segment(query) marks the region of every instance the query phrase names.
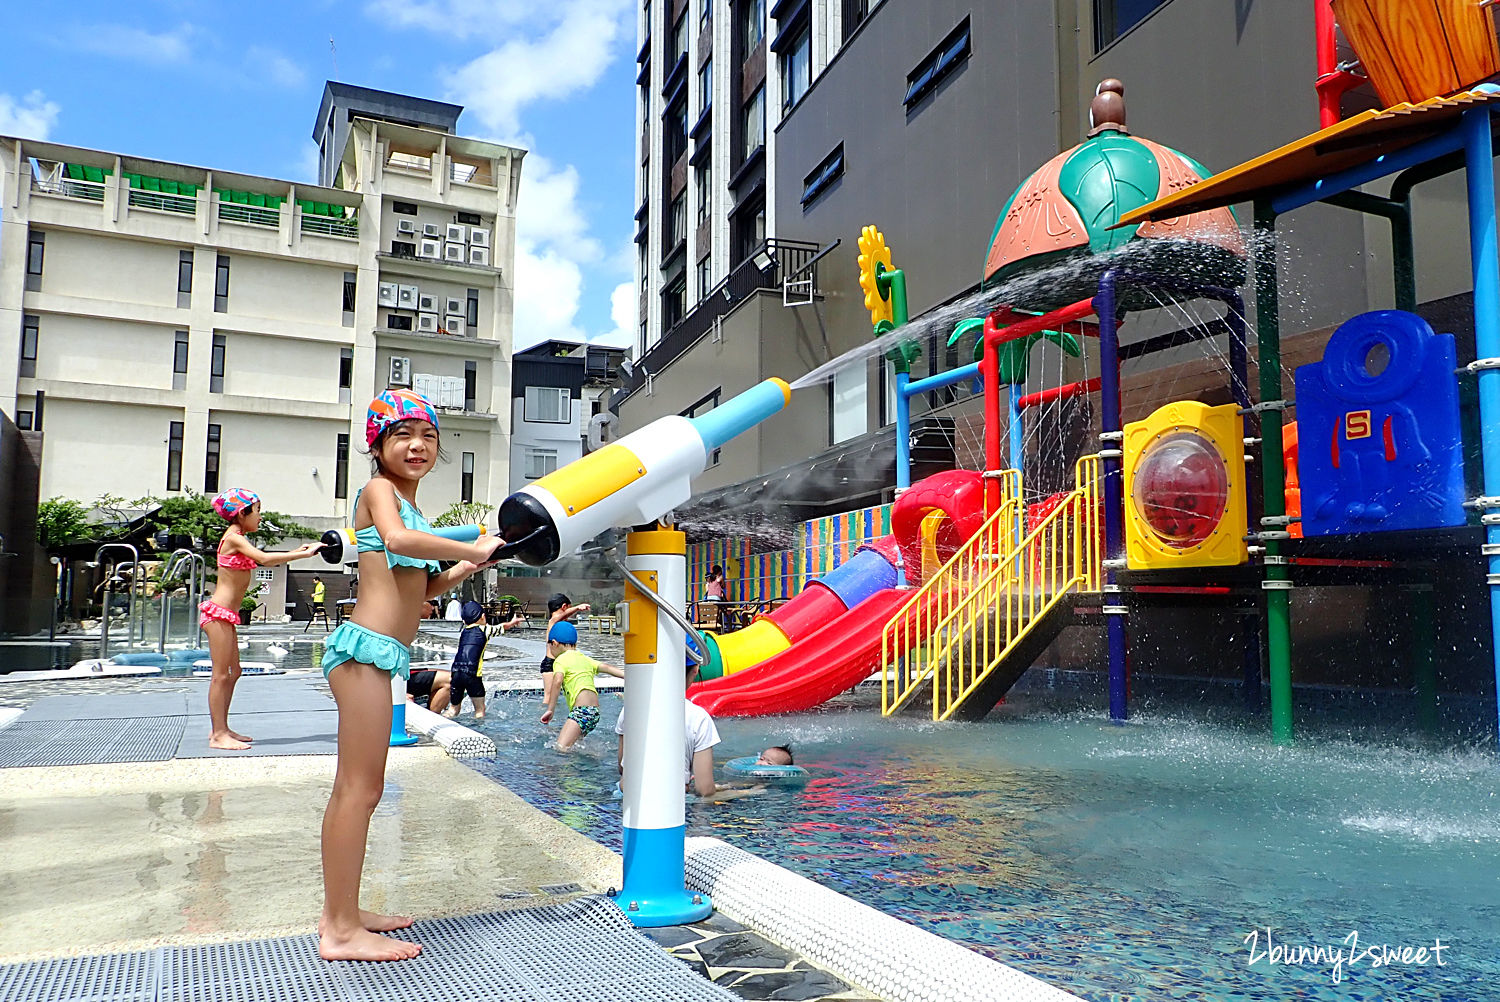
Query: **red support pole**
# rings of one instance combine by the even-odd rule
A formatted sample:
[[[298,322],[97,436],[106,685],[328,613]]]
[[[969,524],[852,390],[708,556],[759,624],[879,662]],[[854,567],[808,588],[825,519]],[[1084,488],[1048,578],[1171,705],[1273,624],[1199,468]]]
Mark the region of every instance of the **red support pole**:
[[[1095,377],[1086,381],[1072,383],[1022,396],[1018,402],[1019,409],[1023,409],[1054,401],[1097,392],[1102,386],[1102,377]]]

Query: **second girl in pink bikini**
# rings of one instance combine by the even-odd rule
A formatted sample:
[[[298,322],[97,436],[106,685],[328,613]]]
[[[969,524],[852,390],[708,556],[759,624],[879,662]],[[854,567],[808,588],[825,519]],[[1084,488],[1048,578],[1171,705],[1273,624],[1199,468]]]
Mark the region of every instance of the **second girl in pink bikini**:
[[[241,488],[230,488],[217,495],[212,503],[215,511],[229,523],[218,548],[217,558],[218,574],[216,588],[211,598],[200,605],[200,625],[207,637],[213,667],[208,696],[211,724],[210,747],[227,750],[245,750],[252,738],[229,729],[227,720],[230,702],[241,671],[237,632],[239,609],[257,567],[285,564],[313,555],[322,547],[322,543],[307,543],[289,552],[267,553],[255,547],[245,535],[258,529],[262,504],[257,494]]]

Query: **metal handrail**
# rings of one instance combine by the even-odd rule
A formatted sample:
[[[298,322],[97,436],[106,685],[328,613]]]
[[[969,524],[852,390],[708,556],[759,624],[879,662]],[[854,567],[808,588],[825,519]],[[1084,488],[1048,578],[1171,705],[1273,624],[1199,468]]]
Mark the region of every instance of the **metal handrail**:
[[[932,675],[938,659],[927,656],[929,647],[948,625],[960,601],[976,588],[976,574],[984,567],[990,574],[997,563],[994,557],[1009,554],[1020,536],[1018,528],[1022,516],[1020,474],[1016,470],[999,471],[1001,502],[997,511],[910,597],[884,628],[882,638],[882,714],[892,715],[913,698]]]
[[[103,565],[102,554],[112,549],[122,549],[128,551],[132,557],[131,564],[136,570],[130,583],[127,607],[127,649],[134,643],[134,620],[135,600],[139,575],[139,551],[134,545],[126,543],[106,543],[96,549],[93,563],[97,566]],[[108,660],[109,600],[112,594],[113,571],[118,568],[120,561],[110,565],[105,577],[103,604],[100,625],[100,660]]]

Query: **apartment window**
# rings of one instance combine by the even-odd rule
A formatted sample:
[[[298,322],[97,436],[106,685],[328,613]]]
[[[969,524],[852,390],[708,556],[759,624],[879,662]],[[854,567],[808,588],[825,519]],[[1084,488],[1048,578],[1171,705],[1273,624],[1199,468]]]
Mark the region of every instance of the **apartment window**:
[[[394,314],[388,314],[386,326],[389,330],[410,331],[413,329],[413,319],[410,315]]]
[[[173,421],[169,423],[169,430],[166,487],[167,491],[179,491],[181,487],[181,473],[184,431],[184,422]]]
[[[789,109],[799,101],[809,88],[811,80],[811,36],[810,23],[804,18],[796,27],[789,29],[792,33],[790,40],[783,46],[779,37],[776,41],[780,52],[782,99],[782,109]]]
[[[477,363],[473,361],[464,361],[464,410],[469,411],[477,411]]]
[[[469,329],[476,337],[478,333],[479,317],[479,293],[477,289],[466,289],[466,320]]]
[[[210,423],[208,426],[205,465],[204,494],[216,494],[219,490],[219,475],[221,444],[221,425]]]
[[[687,105],[685,96],[672,104],[667,111],[664,120],[663,146],[665,163],[672,166],[687,152],[688,144],[687,121]]]
[[[173,369],[173,380],[172,385],[174,390],[185,389],[188,370],[189,348],[189,333],[184,330],[175,331],[174,340]]]
[[[471,503],[473,499],[474,468],[475,454],[471,452],[463,452],[461,459],[461,495],[460,500],[465,503]]]
[[[677,278],[667,284],[662,293],[662,330],[669,330],[682,320],[686,313],[686,276],[679,274]]]
[[[714,390],[683,411],[681,415],[690,418],[704,415],[718,406],[721,398],[722,386]],[[715,449],[709,458],[708,466],[714,466],[718,464],[720,457],[720,450]]]
[[[1104,49],[1164,4],[1167,0],[1093,0],[1095,52]]]
[[[741,7],[741,30],[742,54],[747,56],[763,41],[766,18],[765,13],[765,0],[744,0]]]
[[[701,165],[695,168],[695,187],[697,206],[697,220],[700,224],[707,218],[711,209],[712,199],[712,183],[711,158],[705,158]]]
[[[29,410],[17,410],[15,422],[19,430],[33,430],[33,412]]]
[[[642,10],[643,14],[643,18],[641,34],[643,38],[649,41],[652,25],[652,7],[651,0],[645,0]]]
[[[701,4],[700,25],[706,26],[712,22],[712,8],[715,0],[700,0]]]
[[[670,38],[670,48],[665,66],[665,70],[669,75],[679,60],[687,54],[687,16],[685,11],[673,26]]]
[[[860,24],[868,17],[870,0],[842,0],[842,41],[847,42]]]
[[[764,197],[762,193],[753,197],[736,210],[731,220],[731,235],[733,252],[730,263],[730,270],[750,257],[765,242],[766,224],[766,215]]]
[[[455,214],[455,222],[466,225],[483,225],[483,220],[481,215],[477,213],[459,212]]]
[[[841,144],[804,178],[804,188],[800,203],[805,209],[831,187],[844,173],[844,161],[843,144]]]
[[[212,342],[210,384],[210,392],[217,393],[224,393],[224,385],[225,363],[227,348],[227,336],[222,334],[214,334]]]
[[[348,475],[350,438],[348,434],[338,434],[336,445],[334,494],[335,498],[344,499],[348,498]]]
[[[216,262],[215,291],[215,312],[227,312],[230,280],[230,258],[225,255],[218,255]]]
[[[357,273],[351,272],[344,272],[343,277],[341,304],[343,315],[343,326],[350,327],[354,326],[354,321],[357,297]]]
[[[669,208],[665,238],[663,246],[663,258],[669,257],[686,238],[686,193],[682,192],[672,202]]]
[[[861,435],[867,431],[867,373],[864,365],[855,365],[836,370],[831,382],[830,401],[830,443],[836,444]]]
[[[967,60],[972,53],[969,18],[966,17],[908,76],[908,88],[903,102],[908,110],[935,91],[938,85]]]
[[[571,420],[570,407],[570,391],[566,388],[532,386],[525,388],[524,421],[536,423],[567,423]]]
[[[709,58],[698,71],[698,106],[700,115],[711,108],[713,99],[713,61]]]
[[[705,300],[712,287],[711,257],[705,257],[697,264],[697,297],[699,301]]]
[[[338,398],[340,403],[351,403],[352,391],[353,359],[353,348],[341,348],[338,372]]]
[[[23,319],[20,350],[19,370],[18,375],[22,377],[34,377],[36,373],[36,364],[38,355],[39,335],[39,317],[32,315],[24,315]]]
[[[760,86],[744,106],[742,123],[744,140],[742,159],[747,160],[764,146],[765,138],[765,130],[766,122],[765,115],[764,86]]]
[[[408,203],[403,201],[393,200],[391,206],[392,212],[396,214],[410,215],[414,216],[418,214],[418,205],[414,203]]]
[[[28,236],[25,288],[30,291],[36,291],[40,289],[40,285],[44,261],[44,234],[39,231],[31,231]]]
[[[179,260],[177,296],[177,304],[179,308],[188,308],[191,304],[191,296],[193,273],[194,252],[190,250],[180,250],[179,255]]]
[[[638,325],[638,332],[636,358],[640,360],[647,352],[649,320],[645,317],[644,310]]]
[[[526,479],[538,479],[557,470],[558,455],[556,449],[541,449],[527,446],[524,451],[524,469]]]

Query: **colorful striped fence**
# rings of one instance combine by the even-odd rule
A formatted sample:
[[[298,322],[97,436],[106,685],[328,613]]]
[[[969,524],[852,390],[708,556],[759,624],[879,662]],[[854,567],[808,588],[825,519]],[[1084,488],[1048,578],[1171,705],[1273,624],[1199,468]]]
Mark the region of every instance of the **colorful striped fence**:
[[[853,555],[859,546],[890,533],[890,505],[882,505],[804,522],[796,532],[797,545],[791,549],[755,552],[753,541],[742,538],[713,540],[688,546],[688,588],[690,600],[702,598],[709,571],[715,564],[726,568],[726,600],[737,602],[764,602],[795,596],[809,581],[831,571]]]

